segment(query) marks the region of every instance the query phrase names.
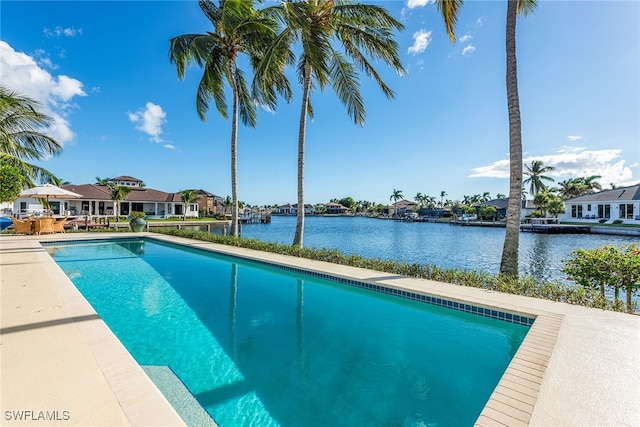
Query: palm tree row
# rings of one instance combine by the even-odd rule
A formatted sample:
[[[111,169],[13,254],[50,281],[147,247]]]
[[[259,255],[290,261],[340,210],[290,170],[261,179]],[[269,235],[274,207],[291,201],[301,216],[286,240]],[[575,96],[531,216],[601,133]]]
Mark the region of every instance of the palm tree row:
[[[204,122],[209,102],[213,98],[221,116],[227,119],[227,106],[223,90],[226,82],[231,89],[233,104],[231,137],[232,235],[237,235],[238,206],[237,185],[237,123],[238,109],[243,123],[252,127],[256,126],[256,105],[264,105],[273,110],[280,95],[289,102],[292,97],[291,86],[285,74],[286,67],[294,65],[302,88],[302,98],[298,131],[298,206],[304,206],[304,159],[307,116],[314,116],[310,101],[313,90],[331,87],[356,124],[363,125],[366,112],[360,90],[358,69],[376,81],[386,97],[393,98],[393,92],[382,80],[370,61],[380,61],[392,67],[400,74],[404,74],[393,32],[404,27],[383,8],[373,5],[354,4],[340,0],[315,0],[288,2],[256,11],[253,0],[220,0],[218,7],[210,0],[200,0],[198,4],[213,26],[213,31],[203,34],[185,34],[171,39],[169,53],[171,62],[176,64],[179,79],[183,79],[187,65],[195,63],[204,69],[196,95],[196,110]],[[238,68],[237,59],[241,53],[248,56],[254,75],[250,91],[242,71]],[[303,245],[304,209],[299,209],[293,245]],[[292,48],[300,44],[301,50],[297,61]]]

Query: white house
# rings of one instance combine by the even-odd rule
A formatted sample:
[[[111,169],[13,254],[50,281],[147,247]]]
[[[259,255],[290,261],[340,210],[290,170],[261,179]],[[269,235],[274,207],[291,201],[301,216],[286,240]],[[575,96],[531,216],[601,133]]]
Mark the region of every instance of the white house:
[[[142,180],[126,176],[110,179],[111,183],[129,188],[131,190],[125,200],[119,202],[119,215],[126,216],[135,211],[145,212],[150,217],[183,216],[186,209],[186,217],[198,217],[198,202],[185,206],[179,193],[168,193],[142,186]],[[114,202],[111,198],[109,187],[105,185],[91,184],[67,184],[60,187],[83,196],[77,199],[49,199],[49,205],[54,214],[64,215],[115,216],[115,210]],[[22,216],[41,212],[45,209],[39,199],[25,198],[19,198],[13,203],[12,214]]]
[[[612,189],[584,195],[565,200],[566,211],[560,218],[565,221],[591,221],[604,219],[608,221],[622,220],[623,223],[640,224],[640,183],[631,186]]]

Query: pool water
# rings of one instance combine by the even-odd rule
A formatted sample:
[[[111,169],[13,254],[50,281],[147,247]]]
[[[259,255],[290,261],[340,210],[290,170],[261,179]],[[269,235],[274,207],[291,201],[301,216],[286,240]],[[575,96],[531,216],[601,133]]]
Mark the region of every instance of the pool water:
[[[221,426],[402,426],[473,425],[527,332],[529,327],[375,292],[240,259],[148,240],[119,241],[48,246],[47,250],[141,366],[169,367],[210,416]]]

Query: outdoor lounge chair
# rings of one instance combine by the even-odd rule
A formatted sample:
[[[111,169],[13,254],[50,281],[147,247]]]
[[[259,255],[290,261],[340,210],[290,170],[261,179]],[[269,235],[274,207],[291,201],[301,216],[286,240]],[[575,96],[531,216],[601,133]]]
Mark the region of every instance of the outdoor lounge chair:
[[[13,223],[13,228],[15,233],[18,234],[26,234],[30,235],[34,233],[32,228],[33,222],[28,220],[21,220],[14,217],[10,217]]]
[[[35,234],[39,235],[42,234],[49,233],[54,234],[54,229],[53,227],[55,220],[53,217],[43,217],[35,220]]]
[[[65,233],[64,226],[67,219],[67,217],[63,217],[54,221],[53,228],[54,232],[58,232]]]

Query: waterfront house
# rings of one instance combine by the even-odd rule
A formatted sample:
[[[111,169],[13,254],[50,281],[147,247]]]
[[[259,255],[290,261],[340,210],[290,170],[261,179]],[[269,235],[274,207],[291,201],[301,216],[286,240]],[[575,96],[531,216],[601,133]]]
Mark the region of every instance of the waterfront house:
[[[273,214],[278,215],[297,215],[298,211],[298,204],[290,204],[288,203],[284,205],[280,205],[274,209]],[[312,205],[308,204],[305,204],[305,215],[313,215],[317,214],[316,208]]]
[[[350,209],[338,203],[334,202],[329,202],[325,204],[326,212],[326,214],[333,215],[344,215],[350,212]]]
[[[292,213],[292,208],[293,208],[291,204],[288,203],[284,205],[280,205],[276,208],[275,208],[273,213],[277,215],[291,215]]]
[[[202,189],[194,190],[199,197],[200,197],[197,202],[198,204],[198,210],[205,213],[205,215],[214,215],[218,213],[224,214],[225,210],[224,199],[220,196],[215,195]]]
[[[398,201],[390,206],[386,207],[383,212],[385,215],[396,216],[402,216],[408,214],[412,212],[417,211],[418,204],[414,202],[409,200],[405,199]]]
[[[624,223],[640,224],[640,183],[630,186],[617,188],[584,195],[565,200],[566,211],[560,218],[565,221],[578,221],[601,220],[611,221],[620,220]]]
[[[109,180],[111,184],[128,187],[131,191],[125,200],[119,202],[119,215],[126,216],[133,211],[145,212],[150,217],[159,217],[182,216],[186,210],[186,217],[198,217],[198,202],[185,206],[179,193],[169,193],[145,187],[143,181],[129,176],[120,176]],[[114,202],[111,198],[109,186],[96,184],[67,184],[60,187],[82,195],[82,198],[66,200],[62,199],[49,201],[51,211],[58,215],[67,215],[116,216]],[[19,198],[14,202],[12,212],[17,215],[24,216],[36,213],[42,212],[44,207],[39,199],[27,198]]]

